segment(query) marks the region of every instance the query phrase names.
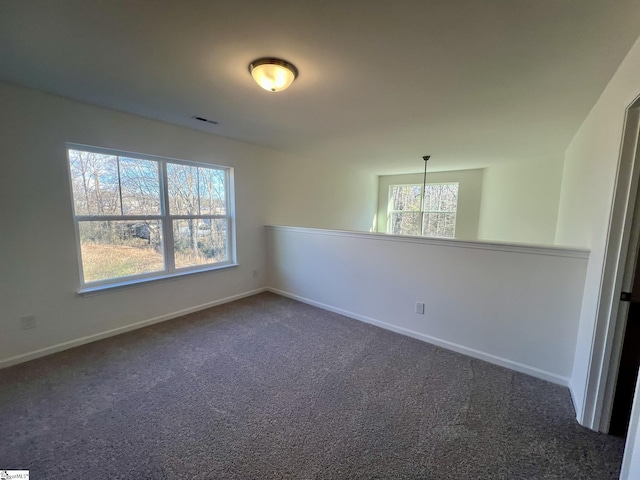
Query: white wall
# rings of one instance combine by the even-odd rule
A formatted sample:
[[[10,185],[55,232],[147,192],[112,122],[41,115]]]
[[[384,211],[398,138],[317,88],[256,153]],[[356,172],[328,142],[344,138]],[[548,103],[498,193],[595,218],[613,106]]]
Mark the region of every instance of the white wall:
[[[0,143],[2,150],[0,173],[0,335],[0,365],[11,363],[19,356],[80,338],[93,335],[241,294],[263,287],[265,283],[264,228],[267,192],[262,181],[268,170],[265,160],[276,156],[272,151],[215,136],[90,106],[30,90],[0,84]],[[86,297],[78,296],[79,279],[68,176],[65,141],[235,167],[237,224],[237,253],[240,266]],[[19,317],[32,314],[37,317],[37,329],[19,330]],[[251,276],[253,268],[259,271],[258,279]]]
[[[452,349],[558,383],[567,385],[572,371],[580,305],[588,254],[584,251],[551,247],[531,247],[440,239],[392,236],[383,234],[342,232],[284,227],[268,227],[268,285],[277,291],[326,308]],[[425,316],[414,313],[415,301],[426,302]]]
[[[330,163],[307,160],[282,154],[268,165],[271,182],[270,194],[267,200],[269,204],[266,222],[270,224],[339,229],[370,232],[374,227],[377,197],[377,175],[353,169],[337,162]]]
[[[133,326],[137,323],[169,317],[174,314],[214,303],[265,287],[264,223],[270,222],[369,231],[373,225],[377,192],[377,177],[332,164],[321,164],[270,149],[88,105],[46,94],[0,83],[0,143],[2,150],[0,169],[0,325],[0,367],[71,345],[77,340]],[[237,222],[237,255],[240,266],[84,297],[78,296],[79,279],[66,158],[65,142],[83,144],[234,167]],[[37,329],[19,330],[19,317],[34,314],[37,318]],[[253,278],[253,270],[258,270],[258,278]]]
[[[483,169],[465,170],[427,173],[427,183],[442,183],[459,182],[459,187],[455,237],[460,239],[471,240],[477,239],[483,176]],[[423,184],[423,172],[415,174],[393,175],[379,176],[377,223],[377,232],[386,233],[387,229],[388,193],[390,185],[407,184]]]
[[[538,159],[527,162],[515,162],[493,165],[485,169],[482,192],[478,238],[484,240],[515,242],[534,244],[554,244],[562,171],[562,159],[557,159]]]
[[[579,420],[584,424],[597,429],[597,413],[594,398],[587,395],[587,391],[593,391],[598,378],[600,366],[605,362],[602,342],[594,342],[595,337],[601,339],[608,328],[606,322],[596,323],[599,307],[604,318],[611,302],[600,302],[599,296],[605,257],[605,246],[611,210],[625,115],[625,110],[640,93],[640,40],[634,45],[573,139],[566,152],[559,209],[556,242],[589,247],[592,253],[589,262],[582,305],[574,370],[571,385]]]

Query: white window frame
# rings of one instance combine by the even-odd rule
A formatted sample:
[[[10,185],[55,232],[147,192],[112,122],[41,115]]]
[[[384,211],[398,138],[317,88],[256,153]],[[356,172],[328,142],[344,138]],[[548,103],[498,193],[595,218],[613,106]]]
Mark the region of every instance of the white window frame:
[[[436,211],[428,210],[423,211],[417,210],[413,211],[409,210],[396,210],[392,209],[392,189],[395,187],[418,187],[420,190],[420,205],[423,206],[423,201],[424,191],[422,191],[422,184],[408,183],[404,184],[393,184],[389,185],[388,190],[387,213],[387,234],[393,234],[391,218],[393,213],[417,213],[422,215],[429,214],[455,213],[454,231],[452,237],[433,237],[436,238],[455,238],[455,234],[457,226],[458,214],[458,209],[459,195],[457,204],[455,212]],[[427,186],[444,185],[458,185],[458,196],[459,194],[459,182],[443,182],[429,183],[428,181]],[[425,236],[422,230],[418,236]],[[421,220],[421,225],[423,225],[423,220]]]
[[[237,266],[236,247],[236,231],[234,181],[234,169],[231,167],[138,153],[66,142],[67,163],[78,261],[80,285],[78,292],[82,294],[176,277]],[[158,163],[160,195],[160,215],[77,215],[75,211],[75,201],[73,189],[73,181],[69,156],[69,150],[78,150],[87,152],[153,161]],[[144,221],[158,220],[162,222],[162,252],[165,268],[159,271],[107,279],[85,283],[81,250],[80,222],[87,221]],[[167,179],[167,164],[174,164],[221,170],[225,171],[225,189],[226,215],[215,214],[197,215],[172,215],[169,211],[169,191]],[[226,248],[228,261],[177,268],[175,264],[174,247],[173,221],[183,219],[227,219]]]

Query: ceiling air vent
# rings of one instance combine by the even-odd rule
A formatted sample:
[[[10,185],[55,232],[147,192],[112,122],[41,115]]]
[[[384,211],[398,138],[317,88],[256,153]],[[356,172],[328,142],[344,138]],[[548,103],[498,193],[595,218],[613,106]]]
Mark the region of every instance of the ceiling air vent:
[[[190,118],[203,122],[208,123],[215,125],[217,125],[219,122],[212,120],[210,120],[200,116],[194,116]]]

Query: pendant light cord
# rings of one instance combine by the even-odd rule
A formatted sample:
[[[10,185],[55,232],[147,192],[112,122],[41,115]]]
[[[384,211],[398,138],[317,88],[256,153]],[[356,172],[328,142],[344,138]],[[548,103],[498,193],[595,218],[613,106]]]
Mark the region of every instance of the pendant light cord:
[[[420,236],[424,236],[423,227],[425,207],[426,184],[427,163],[431,156],[423,156],[424,164],[424,168],[423,183],[421,204],[420,217]]]

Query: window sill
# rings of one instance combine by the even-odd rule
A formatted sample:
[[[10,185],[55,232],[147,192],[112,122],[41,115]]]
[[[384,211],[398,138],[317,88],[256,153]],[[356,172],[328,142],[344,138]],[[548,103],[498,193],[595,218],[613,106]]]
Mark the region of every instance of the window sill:
[[[134,287],[148,285],[154,283],[169,281],[188,276],[210,272],[239,266],[239,263],[227,263],[227,264],[173,273],[160,275],[148,278],[140,278],[132,280],[126,280],[112,283],[93,286],[87,286],[79,289],[77,293],[82,296],[89,296]]]

